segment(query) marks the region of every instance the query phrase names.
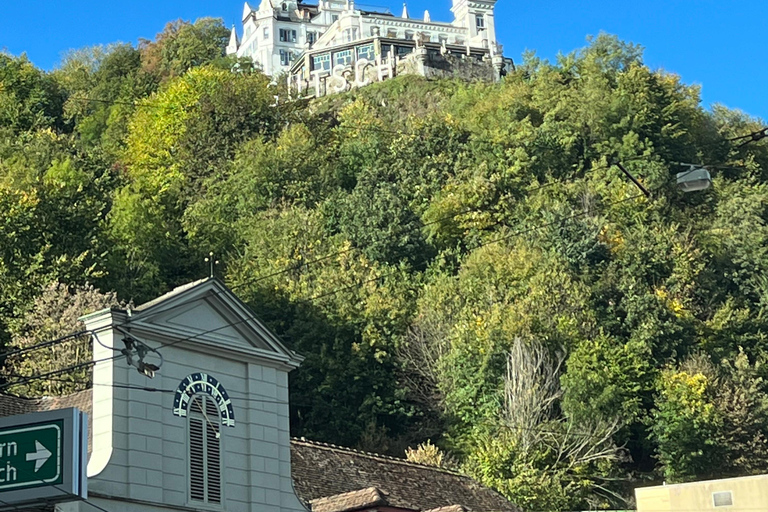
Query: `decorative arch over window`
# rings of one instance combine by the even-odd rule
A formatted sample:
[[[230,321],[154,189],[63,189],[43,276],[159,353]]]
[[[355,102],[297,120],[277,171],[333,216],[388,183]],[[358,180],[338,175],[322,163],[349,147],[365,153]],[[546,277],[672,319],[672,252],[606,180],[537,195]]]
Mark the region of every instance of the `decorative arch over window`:
[[[180,417],[187,417],[192,396],[198,393],[202,393],[208,395],[213,401],[217,409],[221,424],[230,427],[235,427],[235,419],[234,410],[230,399],[225,389],[213,376],[201,372],[191,374],[184,378],[180,383],[175,392],[173,414]]]

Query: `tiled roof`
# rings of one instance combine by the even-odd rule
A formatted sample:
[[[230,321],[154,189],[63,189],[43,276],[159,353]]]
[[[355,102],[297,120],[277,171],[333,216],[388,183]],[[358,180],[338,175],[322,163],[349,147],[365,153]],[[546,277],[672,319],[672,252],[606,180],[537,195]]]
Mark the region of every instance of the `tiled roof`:
[[[0,395],[0,417],[30,413],[62,409],[72,407],[76,407],[90,415],[92,410],[91,390],[84,390],[62,397],[47,397],[30,399],[5,395]]]
[[[466,510],[463,506],[459,505],[451,505],[453,506],[449,506],[437,508],[425,511],[426,512],[466,512]]]
[[[374,488],[383,494],[389,506],[414,510],[423,510],[459,506],[470,512],[519,512],[518,508],[495,491],[482,486],[469,477],[446,470],[370,453],[357,451],[328,444],[308,441],[301,439],[293,439],[291,445],[292,474],[298,495],[306,502],[313,503],[320,498],[336,497],[353,491]],[[458,508],[452,508],[449,512],[457,512]],[[332,512],[324,508],[323,512]]]
[[[404,509],[431,512],[520,512],[519,508],[491,489],[482,486],[469,477],[447,470],[380,455],[302,439],[291,439],[292,474],[298,498],[311,505],[313,512],[348,512],[375,509],[383,510]],[[91,390],[87,390],[63,397],[28,399],[0,395],[0,417],[72,407],[77,407],[92,416]],[[89,427],[89,452],[91,431]]]
[[[380,491],[374,487],[368,488],[316,499],[310,501],[311,508],[312,512],[346,512],[368,508],[387,504],[387,501]]]

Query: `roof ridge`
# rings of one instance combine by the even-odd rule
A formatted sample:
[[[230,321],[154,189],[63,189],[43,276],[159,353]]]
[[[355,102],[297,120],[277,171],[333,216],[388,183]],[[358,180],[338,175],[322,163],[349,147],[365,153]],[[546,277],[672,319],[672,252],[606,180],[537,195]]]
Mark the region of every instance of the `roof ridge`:
[[[333,450],[355,454],[371,458],[385,461],[398,463],[403,465],[432,470],[466,478],[474,481],[471,477],[450,469],[409,461],[406,459],[365,451],[324,442],[309,440],[302,437],[292,437],[290,441],[329,450]]]

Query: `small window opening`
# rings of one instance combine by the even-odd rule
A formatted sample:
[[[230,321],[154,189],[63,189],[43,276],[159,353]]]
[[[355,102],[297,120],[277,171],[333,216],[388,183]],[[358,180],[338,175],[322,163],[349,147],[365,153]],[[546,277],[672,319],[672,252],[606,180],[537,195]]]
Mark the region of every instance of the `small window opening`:
[[[733,499],[731,491],[724,491],[722,492],[716,492],[712,493],[713,503],[714,507],[733,506]]]

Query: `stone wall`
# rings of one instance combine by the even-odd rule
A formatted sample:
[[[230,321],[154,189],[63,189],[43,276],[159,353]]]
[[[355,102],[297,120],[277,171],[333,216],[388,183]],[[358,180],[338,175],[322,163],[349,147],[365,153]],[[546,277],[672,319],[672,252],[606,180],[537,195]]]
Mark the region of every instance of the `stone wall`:
[[[489,58],[478,59],[474,56],[458,55],[449,53],[444,55],[424,48],[417,48],[414,52],[400,59],[397,64],[396,74],[414,74],[430,78],[456,78],[468,81],[494,81],[499,79],[499,74]]]

